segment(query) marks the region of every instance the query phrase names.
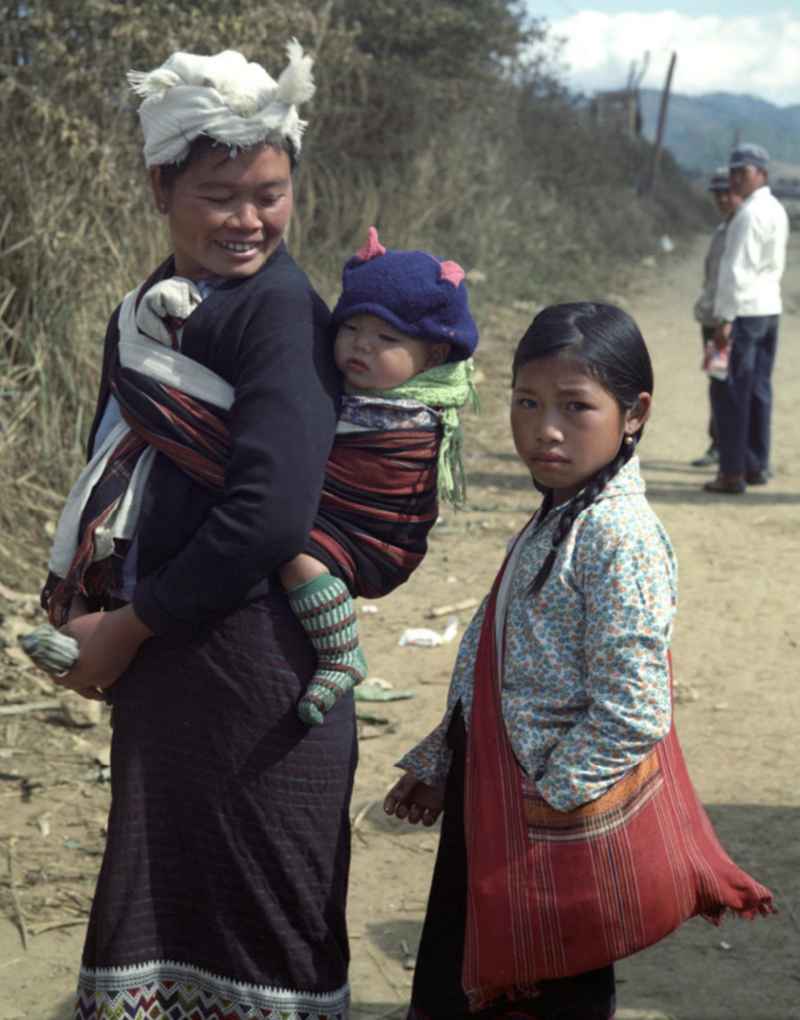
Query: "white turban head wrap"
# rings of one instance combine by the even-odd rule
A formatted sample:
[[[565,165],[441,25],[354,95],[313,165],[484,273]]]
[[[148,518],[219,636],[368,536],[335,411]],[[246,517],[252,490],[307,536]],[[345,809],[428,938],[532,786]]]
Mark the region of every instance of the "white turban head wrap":
[[[144,156],[147,167],[182,162],[188,154],[191,143],[201,134],[232,148],[246,148],[276,137],[289,140],[296,154],[300,152],[302,132],[307,123],[299,118],[297,106],[311,98],[315,88],[311,71],[312,59],[305,55],[296,39],[286,45],[289,63],[276,82],[260,64],[248,62],[242,54],[228,50],[210,57],[181,52],[174,53],[163,65],[149,72],[130,71],[127,76],[132,89],[144,99],[138,111],[145,139]]]

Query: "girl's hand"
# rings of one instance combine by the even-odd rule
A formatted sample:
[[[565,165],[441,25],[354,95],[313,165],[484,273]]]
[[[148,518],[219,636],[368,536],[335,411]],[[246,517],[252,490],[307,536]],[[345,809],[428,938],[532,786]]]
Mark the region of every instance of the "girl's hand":
[[[416,824],[421,820],[424,826],[433,826],[442,811],[444,800],[444,791],[440,788],[431,786],[418,780],[416,775],[409,771],[404,774],[387,795],[384,802],[384,811],[389,815],[394,815],[401,820],[407,818],[410,824]]]
[[[62,628],[63,632],[75,638],[80,645],[80,658],[75,667],[62,677],[55,678],[56,684],[76,691],[86,697],[96,697],[90,691],[100,691],[112,685],[127,668],[135,656],[141,644],[152,632],[137,617],[131,605],[109,612],[94,612],[74,617]]]

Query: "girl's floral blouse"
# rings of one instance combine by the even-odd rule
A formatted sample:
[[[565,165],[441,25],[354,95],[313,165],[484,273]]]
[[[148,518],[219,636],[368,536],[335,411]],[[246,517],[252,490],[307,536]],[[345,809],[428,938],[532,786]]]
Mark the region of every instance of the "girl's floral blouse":
[[[548,581],[535,597],[528,592],[550,548],[555,522],[567,503],[535,521],[520,540],[523,544],[510,586],[503,657],[502,708],[506,727],[517,759],[547,803],[564,812],[596,799],[648,754],[654,745],[668,733],[671,720],[671,697],[667,656],[677,596],[677,564],[668,536],[647,500],[636,456],[625,465],[591,506],[578,515],[559,551]],[[460,700],[467,727],[471,710],[474,665],[486,603],[485,599],[462,638],[450,687],[446,714],[437,728],[397,763],[431,785],[443,785],[451,763],[446,737],[454,707]]]

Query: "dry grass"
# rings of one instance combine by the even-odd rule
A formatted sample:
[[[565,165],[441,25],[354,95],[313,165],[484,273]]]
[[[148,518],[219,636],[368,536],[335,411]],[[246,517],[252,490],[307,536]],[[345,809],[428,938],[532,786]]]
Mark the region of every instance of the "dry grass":
[[[676,231],[674,209],[686,204],[688,189],[674,175],[666,182],[662,203],[642,205],[632,191],[646,151],[619,139],[600,139],[556,90],[539,99],[501,75],[489,80],[485,68],[456,82],[406,74],[403,87],[354,42],[359,28],[336,21],[330,3],[267,3],[271,17],[254,27],[246,0],[232,6],[225,16],[192,3],[182,17],[159,21],[158,2],[141,9],[102,0],[48,0],[24,19],[10,13],[0,28],[0,166],[7,197],[0,219],[0,580],[30,586],[42,573],[49,534],[70,483],[79,469],[97,386],[102,339],[108,316],[121,298],[168,251],[159,220],[149,207],[135,121],[119,83],[123,68],[152,66],[174,47],[212,51],[244,37],[253,56],[269,52],[269,67],[281,66],[280,41],[296,32],[317,55],[318,91],[297,184],[297,207],[289,244],[325,298],[335,299],[342,262],[361,242],[373,222],[391,247],[423,247],[485,273],[486,281],[472,292],[480,316],[481,305],[523,300],[532,306],[559,298],[607,294],[619,266],[645,252],[668,220]],[[97,44],[91,53],[66,44],[65,23]],[[86,24],[77,25],[77,10],[87,14]]]

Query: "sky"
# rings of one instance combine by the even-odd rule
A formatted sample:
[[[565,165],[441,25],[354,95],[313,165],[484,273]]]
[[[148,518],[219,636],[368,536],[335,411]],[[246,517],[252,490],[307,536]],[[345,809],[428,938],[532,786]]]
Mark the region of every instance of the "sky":
[[[678,54],[673,91],[691,95],[715,91],[755,94],[780,106],[800,104],[800,4],[795,0],[728,0],[724,3],[704,3],[700,0],[628,0],[526,0],[530,14],[547,18],[553,35],[566,40],[560,56],[570,88],[589,93],[599,89],[624,87],[632,60],[641,67],[645,51],[650,50],[649,68],[641,86],[661,89],[672,50]]]

